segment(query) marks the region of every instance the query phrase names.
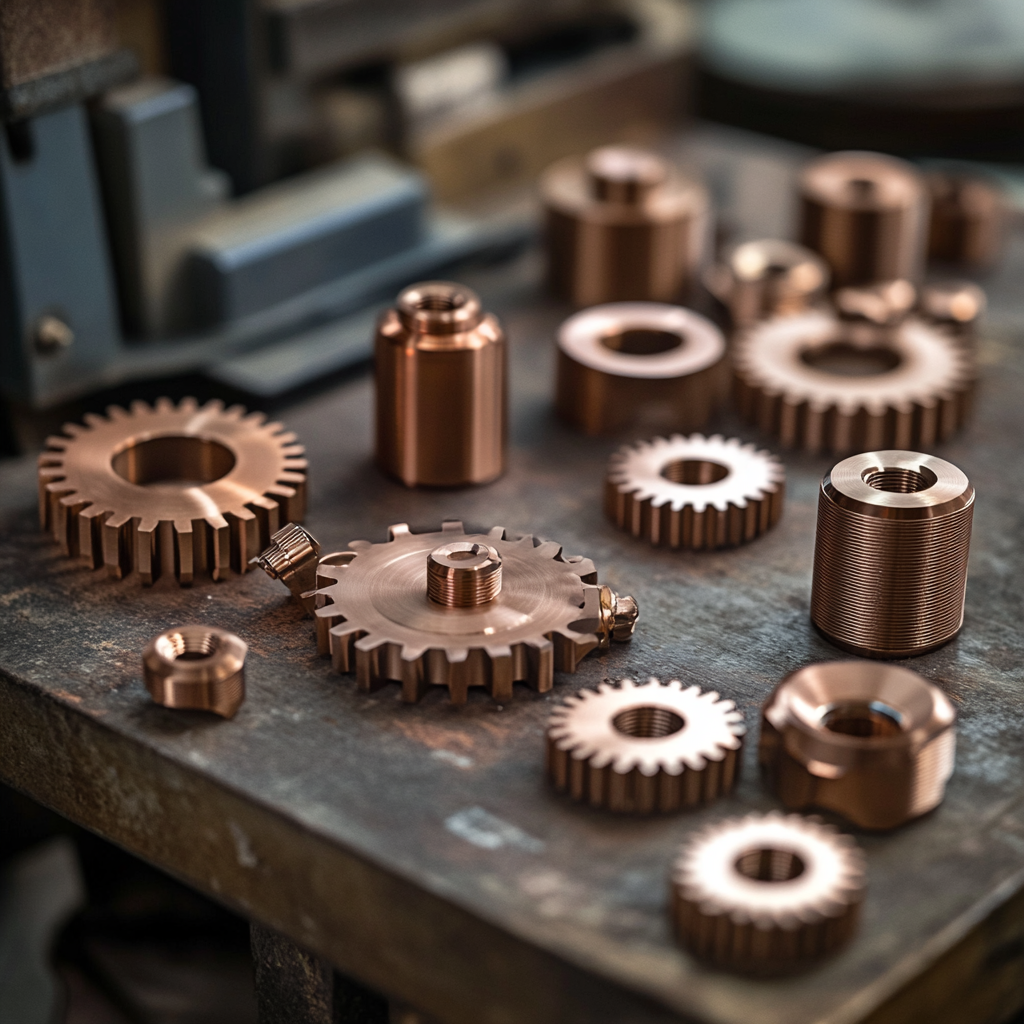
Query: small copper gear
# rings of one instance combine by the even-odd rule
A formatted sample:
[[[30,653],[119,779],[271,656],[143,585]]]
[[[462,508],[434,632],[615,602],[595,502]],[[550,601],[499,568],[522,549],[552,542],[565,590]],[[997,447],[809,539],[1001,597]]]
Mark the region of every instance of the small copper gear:
[[[605,510],[615,526],[656,545],[704,551],[749,542],[770,529],[782,515],[786,473],[780,461],[768,452],[734,438],[695,434],[688,436],[675,435],[623,447],[611,456],[605,488]]]
[[[547,727],[546,768],[555,788],[584,803],[618,812],[652,813],[672,811],[705,803],[730,792],[736,780],[745,725],[733,702],[674,679],[664,686],[655,677],[642,684],[626,678],[616,687],[606,681],[597,690],[585,689],[567,698],[552,714]]]
[[[39,460],[40,524],[60,542],[65,553],[85,559],[94,568],[104,566],[117,579],[137,570],[144,584],[151,584],[162,572],[173,573],[183,586],[205,571],[218,580],[230,571],[244,572],[281,524],[303,517],[305,505],[306,460],[295,436],[277,423],[266,424],[263,413],[247,413],[241,405],[225,409],[220,400],[201,405],[188,397],[176,406],[166,398],[152,406],[137,400],[127,410],[111,405],[106,416],[87,414],[84,425],[66,423],[63,435],[49,437]]]
[[[782,973],[834,950],[848,939],[855,928],[866,884],[864,857],[852,838],[815,818],[773,813],[726,819],[703,829],[681,849],[672,876],[672,913],[679,940],[697,956],[720,967],[754,973]]]
[[[542,693],[552,688],[554,670],[573,672],[583,656],[613,640],[629,640],[637,617],[636,603],[627,597],[619,600],[605,587],[596,586],[597,570],[588,558],[564,556],[560,544],[527,536],[512,538],[499,526],[484,534],[467,534],[461,521],[443,522],[441,533],[413,534],[405,523],[391,526],[387,542],[352,541],[350,558],[341,564],[317,566],[316,613],[320,653],[330,653],[337,672],[355,672],[359,688],[367,692],[391,680],[401,682],[403,700],[416,702],[431,685],[447,686],[452,702],[464,703],[470,686],[486,687],[495,700],[510,701],[515,681],[525,681]]]
[[[926,449],[950,436],[962,425],[968,412],[975,378],[973,360],[948,334],[916,318],[909,318],[898,326],[882,330],[868,325],[843,323],[829,313],[815,312],[765,321],[740,336],[733,352],[737,404],[742,415],[786,444],[812,452],[829,451],[837,454],[882,449]]]

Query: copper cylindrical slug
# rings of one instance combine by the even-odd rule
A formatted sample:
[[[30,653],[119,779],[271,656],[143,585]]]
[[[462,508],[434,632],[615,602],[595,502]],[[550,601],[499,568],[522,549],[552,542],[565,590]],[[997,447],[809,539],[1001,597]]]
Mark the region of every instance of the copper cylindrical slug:
[[[411,486],[456,486],[489,482],[503,473],[507,428],[507,359],[505,337],[497,318],[483,310],[479,298],[469,289],[456,283],[435,281],[410,286],[400,294],[395,308],[385,311],[378,324],[375,346],[376,408],[376,456],[380,468]]]
[[[980,269],[991,267],[1001,256],[1006,239],[1007,203],[998,185],[977,176],[933,171],[926,178],[931,197],[928,255],[932,259]]]
[[[540,189],[547,213],[548,281],[553,293],[581,307],[622,300],[671,300],[681,297],[689,289],[703,254],[708,233],[710,202],[703,186],[676,173],[662,157],[648,151],[622,146],[601,147],[584,157],[572,157],[556,162],[541,176]]]
[[[445,544],[435,549],[427,558],[427,595],[434,603],[447,607],[478,607],[493,600],[501,590],[502,576],[502,561],[496,550],[491,546],[478,542],[459,541]]]
[[[922,276],[926,242],[928,199],[922,175],[909,163],[883,154],[851,151],[828,154],[808,162],[800,176],[800,241],[823,257],[830,266],[835,287],[898,279],[917,281]]]
[[[889,450],[863,453],[841,461],[824,477],[819,494],[811,605],[811,621],[833,644],[868,657],[895,658],[923,654],[950,641],[962,627],[975,489],[960,469],[936,457],[911,451]]]

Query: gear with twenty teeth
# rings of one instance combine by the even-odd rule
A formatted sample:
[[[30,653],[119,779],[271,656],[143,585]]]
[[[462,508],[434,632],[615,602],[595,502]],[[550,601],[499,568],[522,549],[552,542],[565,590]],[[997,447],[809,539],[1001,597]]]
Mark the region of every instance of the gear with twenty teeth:
[[[320,587],[316,592],[318,645],[322,654],[330,653],[336,671],[356,674],[358,687],[368,692],[390,681],[400,682],[404,701],[417,702],[432,685],[447,686],[453,703],[466,702],[469,687],[485,687],[497,702],[512,699],[514,682],[526,682],[541,693],[552,689],[554,670],[574,672],[580,660],[592,650],[607,647],[610,640],[629,640],[637,617],[636,603],[597,585],[597,572],[590,559],[563,555],[561,545],[527,536],[513,538],[500,526],[484,534],[467,534],[461,521],[445,521],[440,532],[414,535],[405,523],[390,527],[388,542],[353,541],[344,564],[321,563],[316,571]]]

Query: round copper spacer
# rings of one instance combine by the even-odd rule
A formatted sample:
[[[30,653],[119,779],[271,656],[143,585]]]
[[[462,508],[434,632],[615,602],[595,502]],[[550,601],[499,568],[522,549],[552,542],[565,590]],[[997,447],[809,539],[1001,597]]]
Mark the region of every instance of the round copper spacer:
[[[690,288],[705,248],[710,217],[709,199],[703,186],[680,175],[661,156],[645,150],[623,146],[597,148],[585,157],[571,157],[554,163],[540,178],[540,190],[545,207],[549,286],[553,293],[579,306],[626,300],[670,300],[678,298]]]
[[[483,311],[478,297],[469,289],[456,283],[434,281],[414,285],[401,292],[395,308],[385,311],[378,324],[375,345],[376,408],[376,456],[379,467],[409,486],[459,486],[489,482],[503,473],[507,430],[507,358],[505,337],[497,318]]]
[[[934,456],[909,451],[891,450],[862,453],[839,462],[823,479],[819,495],[810,620],[826,638],[843,649],[869,657],[898,658],[926,653],[950,641],[962,627],[975,490],[962,470]]]
[[[436,604],[456,608],[478,607],[491,601],[500,593],[502,581],[502,561],[494,547],[478,542],[457,541],[443,544],[429,554],[427,560],[427,596]]]
[[[938,171],[928,174],[926,179],[931,197],[931,210],[928,244],[928,255],[930,259],[978,269],[988,269],[997,262],[1005,247],[1008,216],[1007,202],[1002,190],[993,182],[977,176]]]
[[[219,628],[201,625],[187,625],[166,630],[152,639],[143,651],[143,674],[146,687],[155,702],[170,708],[207,710],[227,718],[233,717],[245,696],[244,664],[248,647],[238,636]]]
[[[985,312],[987,300],[984,290],[973,282],[952,280],[932,283],[922,287],[918,304],[919,315],[927,321],[945,329],[960,342],[969,347],[974,345],[979,324]]]
[[[799,180],[800,204],[800,241],[825,259],[831,268],[834,287],[900,279],[918,281],[922,274],[926,240],[928,199],[922,175],[908,162],[877,153],[848,151],[829,154],[816,158],[803,167]]]
[[[943,799],[946,783],[953,770],[955,746],[955,712],[948,698],[935,686],[907,668],[861,661],[808,665],[784,678],[763,707],[758,759],[769,783],[789,810],[826,809],[841,815],[853,824],[866,829],[893,829],[935,808]]]

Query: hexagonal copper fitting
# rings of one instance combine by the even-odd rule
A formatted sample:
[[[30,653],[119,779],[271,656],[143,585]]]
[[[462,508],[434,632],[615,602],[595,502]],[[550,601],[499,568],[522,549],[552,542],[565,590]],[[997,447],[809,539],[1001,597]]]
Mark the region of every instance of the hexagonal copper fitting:
[[[540,189],[547,214],[548,282],[553,293],[579,306],[626,300],[674,300],[685,294],[692,284],[706,244],[711,207],[704,187],[680,175],[660,155],[623,145],[595,149],[585,157],[570,157],[553,164],[540,178]]]
[[[1006,199],[997,185],[978,176],[934,171],[926,176],[931,198],[931,209],[928,248],[929,258],[976,269],[986,269],[995,264],[1002,254],[1005,245],[1008,214]]]
[[[930,811],[942,801],[946,782],[953,771],[955,744],[955,712],[948,698],[935,686],[909,669],[863,661],[848,661],[807,666],[785,677],[763,706],[759,760],[769,782],[788,810],[825,809],[838,813],[857,826],[868,829],[891,829]]]
[[[412,285],[399,295],[396,307],[385,312],[378,323],[375,346],[376,403],[376,458],[381,469],[403,481],[408,486],[459,486],[489,482],[503,473],[507,430],[507,358],[505,337],[497,318],[483,310],[477,294],[458,283],[435,281]]]

